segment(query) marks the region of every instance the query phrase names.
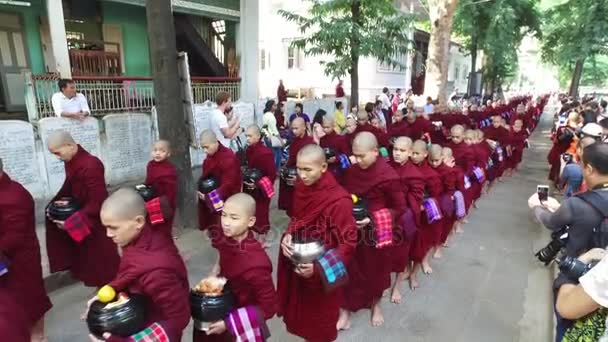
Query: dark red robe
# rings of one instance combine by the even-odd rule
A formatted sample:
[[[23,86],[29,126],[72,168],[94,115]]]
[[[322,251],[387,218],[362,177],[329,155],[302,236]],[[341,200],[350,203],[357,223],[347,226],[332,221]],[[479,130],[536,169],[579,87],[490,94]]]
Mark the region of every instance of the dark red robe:
[[[353,140],[354,140],[358,133],[365,132],[369,132],[373,134],[376,138],[380,147],[389,147],[389,138],[388,134],[370,124],[363,125],[357,125],[355,132],[351,135]],[[352,140],[350,143],[352,144]]]
[[[490,179],[500,178],[503,174],[506,167],[507,161],[507,150],[509,143],[509,131],[502,126],[497,128],[490,126],[483,130],[485,138],[496,142],[500,145],[503,150],[503,161],[501,162],[499,161],[497,152],[495,150],[492,157],[494,165],[489,174]]]
[[[553,145],[547,157],[548,162],[551,166],[548,179],[552,181],[557,184],[560,182],[559,178],[561,163],[561,155],[566,152],[572,143],[572,139],[565,138],[560,141],[559,137],[563,135],[567,129],[573,132],[575,130],[570,127],[560,127],[557,131],[553,140]]]
[[[215,154],[207,156],[202,165],[203,169],[201,179],[213,176],[219,183],[218,191],[223,201],[227,200],[231,196],[241,191],[241,165],[235,153],[230,149],[223,146],[220,142],[219,148]],[[218,225],[219,221],[220,213],[210,209],[209,205],[204,201],[198,200],[199,230],[207,230],[212,225]]]
[[[272,264],[267,254],[258,241],[254,237],[250,232],[244,240],[239,242],[231,238],[225,236],[219,227],[213,227],[212,243],[219,253],[220,276],[226,278],[235,300],[235,309],[248,306],[254,306],[258,307],[266,320],[271,319],[277,311],[278,301],[272,277]],[[235,339],[228,331],[218,335],[207,335],[201,331],[193,328],[193,342],[231,342]]]
[[[35,229],[36,229],[34,200],[27,190],[20,184],[11,180],[7,174],[2,174],[0,178],[0,234],[0,256],[4,256],[9,264],[9,272],[0,278],[0,288],[7,290],[19,305],[25,309],[27,316],[26,326],[30,327],[39,320],[52,306],[45,289],[42,274],[40,248]]]
[[[452,149],[454,159],[457,167],[458,167],[462,170],[463,176],[465,175],[471,178],[475,164],[475,155],[474,151],[472,147],[463,142],[456,144],[451,142],[446,145]],[[463,195],[465,199],[465,204],[468,211],[473,201],[474,197],[473,180],[471,180],[471,187],[463,192]]]
[[[177,193],[178,189],[177,184],[177,172],[175,166],[168,160],[158,162],[151,160],[147,166],[145,184],[152,187],[157,197],[165,198],[169,204],[170,210],[163,214],[165,222],[155,225],[154,228],[164,232],[168,237],[172,237],[172,230],[174,217],[177,206]]]
[[[396,137],[407,136],[408,132],[408,125],[407,121],[404,119],[400,121],[393,123],[388,131],[388,135],[391,137]]]
[[[271,149],[258,142],[258,143],[248,146],[246,150],[247,167],[251,169],[257,169],[274,184],[277,174],[273,153]],[[256,202],[256,222],[253,230],[259,234],[266,234],[270,229],[269,212],[269,208],[271,200],[263,191],[257,189],[252,194]]]
[[[50,220],[46,218],[46,243],[51,273],[70,270],[73,277],[81,281],[87,286],[94,286],[99,287],[108,283],[116,274],[120,260],[116,245],[106,235],[106,231],[101,223],[99,215],[102,204],[108,196],[104,175],[104,166],[98,158],[90,154],[79,145],[75,156],[70,161],[65,163],[66,178],[63,185],[53,200],[66,196],[71,196],[80,202],[80,211],[91,232],[81,243],[76,243],[64,230],[60,229]]]
[[[338,181],[339,181],[342,175],[342,171],[340,167],[340,162],[337,157],[342,154],[349,156],[351,153],[351,148],[346,136],[338,135],[335,131],[320,138],[319,146],[323,148],[329,148],[333,149],[336,153],[336,162],[329,164],[329,168]]]
[[[400,188],[405,199],[407,210],[412,211],[413,220],[416,230],[420,227],[421,217],[421,207],[424,194],[424,177],[413,164],[409,161],[402,165],[391,160],[390,165],[394,168],[400,179]],[[394,236],[394,245],[391,250],[392,264],[392,272],[403,272],[405,268],[409,263],[410,259],[410,250],[412,242],[415,238],[415,234],[408,240],[405,231],[406,227],[400,227],[403,229],[396,229]],[[404,224],[403,221],[398,223]]]
[[[428,221],[426,213],[422,213],[420,230],[416,236],[416,239],[411,249],[411,257],[414,262],[420,263],[432,247],[436,246],[440,240],[443,227],[441,221],[430,224]],[[428,161],[423,161],[420,165],[416,165],[419,172],[424,176],[425,188],[425,197],[435,198],[439,202],[443,190],[441,178],[437,172],[429,166]]]
[[[285,210],[288,216],[292,216],[291,208],[292,209],[294,187],[287,185],[283,179],[280,179],[279,189],[278,208],[282,210]],[[285,167],[292,168],[296,168],[297,159],[297,155],[301,148],[309,144],[313,144],[315,143],[312,137],[307,135],[303,137],[294,137],[292,142],[289,148],[289,156],[287,162],[285,163]]]
[[[0,331],[3,341],[18,342],[30,342],[31,340],[30,331],[31,327],[28,316],[24,309],[23,305],[16,302],[12,292],[0,286]]]
[[[369,227],[359,230],[359,240],[353,259],[348,268],[350,281],[345,290],[345,299],[344,308],[350,311],[355,311],[365,308],[370,308],[373,303],[382,297],[383,291],[389,288],[391,283],[390,274],[392,270],[391,248],[376,249],[372,236],[374,231]],[[400,180],[398,175],[383,158],[378,158],[376,162],[367,169],[362,169],[356,164],[348,168],[343,179],[343,183],[346,190],[367,201],[368,205],[368,211],[371,213],[381,209],[389,209],[394,219],[393,222],[402,215],[405,210],[405,200],[400,187]]]
[[[454,203],[454,193],[457,189],[457,174],[453,172],[453,169],[442,163],[434,170],[439,174],[441,178],[443,189],[442,197],[440,202],[443,218],[441,222],[442,228],[439,244],[445,243],[453,227],[456,220],[453,203]],[[442,205],[447,202],[446,206]]]
[[[415,121],[412,123],[406,121],[408,125],[407,130],[406,136],[410,137],[414,141],[418,140],[423,139],[424,135],[426,134],[430,135],[434,130],[434,127],[430,121],[421,117],[417,117]]]
[[[510,137],[512,153],[510,160],[509,168],[516,168],[522,160],[523,152],[525,148],[525,144],[527,137],[526,132],[522,129],[519,133],[512,130],[510,133]]]
[[[133,294],[140,294],[146,297],[146,327],[155,322],[161,324],[167,333],[170,342],[181,341],[182,333],[190,321],[189,284],[185,265],[174,243],[168,239],[162,232],[153,229],[147,224],[138,236],[128,245],[124,247],[120,267],[115,279],[109,284],[118,292],[123,291]]]
[[[287,230],[290,234],[307,238],[313,238],[324,243],[327,250],[333,249],[339,253],[344,265],[348,265],[357,243],[357,230],[352,213],[352,200],[350,195],[339,185],[331,174],[326,172],[318,182],[310,186],[306,186],[300,181],[296,182],[294,197],[294,214]],[[334,341],[337,336],[336,324],[338,320],[340,307],[342,303],[342,287],[329,292],[325,290],[321,280],[320,270],[316,268],[313,276],[308,279],[303,278],[295,273],[293,263],[279,251],[277,278],[277,286],[279,298],[279,316],[282,316],[288,331],[309,341]],[[351,285],[357,278],[353,279],[353,275],[349,273]]]

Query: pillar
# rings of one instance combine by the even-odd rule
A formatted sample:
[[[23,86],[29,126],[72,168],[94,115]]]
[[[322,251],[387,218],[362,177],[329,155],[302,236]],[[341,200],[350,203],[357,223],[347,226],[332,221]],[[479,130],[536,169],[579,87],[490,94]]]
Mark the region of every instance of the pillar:
[[[71,78],[71,70],[66,33],[63,10],[62,0],[46,0],[47,9],[47,13],[49,24],[51,43],[51,47],[55,61],[55,63],[52,67],[59,73],[62,78]]]
[[[241,100],[246,102],[257,103],[259,96],[258,86],[259,70],[259,0],[240,0],[240,21],[237,28],[237,40],[236,38],[237,53],[240,57],[240,71],[241,83],[240,88],[241,96]]]

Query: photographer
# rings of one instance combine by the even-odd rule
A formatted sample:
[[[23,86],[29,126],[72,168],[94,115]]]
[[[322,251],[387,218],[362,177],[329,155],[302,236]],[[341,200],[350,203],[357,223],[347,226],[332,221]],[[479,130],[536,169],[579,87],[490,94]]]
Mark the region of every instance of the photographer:
[[[554,232],[561,232],[567,229],[568,237],[565,243],[564,252],[566,256],[576,257],[585,252],[595,247],[606,247],[608,239],[608,232],[594,231],[601,226],[605,216],[589,202],[589,196],[595,197],[597,201],[605,202],[598,207],[608,207],[608,144],[595,143],[583,149],[582,164],[584,179],[590,191],[568,198],[561,206],[553,197],[541,203],[536,193],[529,200],[529,205],[534,211],[535,216],[545,227]],[[557,341],[561,341],[565,329],[569,324],[558,317],[557,332]],[[562,285],[570,281],[560,273],[554,284],[554,289],[558,290]]]

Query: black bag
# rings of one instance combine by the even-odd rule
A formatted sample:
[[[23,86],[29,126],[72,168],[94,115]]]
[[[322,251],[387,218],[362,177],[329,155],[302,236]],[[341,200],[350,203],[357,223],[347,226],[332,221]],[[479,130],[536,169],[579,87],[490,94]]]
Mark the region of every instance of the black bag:
[[[570,141],[574,138],[575,134],[571,129],[567,128],[566,128],[560,136],[558,136],[558,141],[562,142],[566,141]]]
[[[597,227],[594,227],[593,233],[593,240],[595,247],[602,248],[606,248],[608,245],[608,200],[604,199],[601,194],[596,191],[588,191],[577,196],[585,202],[590,205],[602,215],[603,217],[602,221],[599,223]]]

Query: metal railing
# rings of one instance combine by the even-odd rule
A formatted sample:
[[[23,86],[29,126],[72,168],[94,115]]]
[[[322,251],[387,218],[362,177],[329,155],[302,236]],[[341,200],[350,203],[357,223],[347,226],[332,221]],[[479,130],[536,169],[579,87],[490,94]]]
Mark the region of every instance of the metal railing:
[[[149,112],[154,105],[154,88],[153,79],[148,77],[111,77],[73,76],[78,91],[86,96],[92,115],[101,116],[109,113],[132,112],[136,111]],[[194,103],[202,103],[208,100],[213,101],[218,91],[228,91],[234,100],[240,99],[240,78],[200,77],[193,77],[191,80]],[[31,90],[34,98],[37,115],[29,115],[36,118],[53,117],[54,113],[51,102],[53,94],[59,91],[57,84],[59,78],[58,74],[31,75]]]

